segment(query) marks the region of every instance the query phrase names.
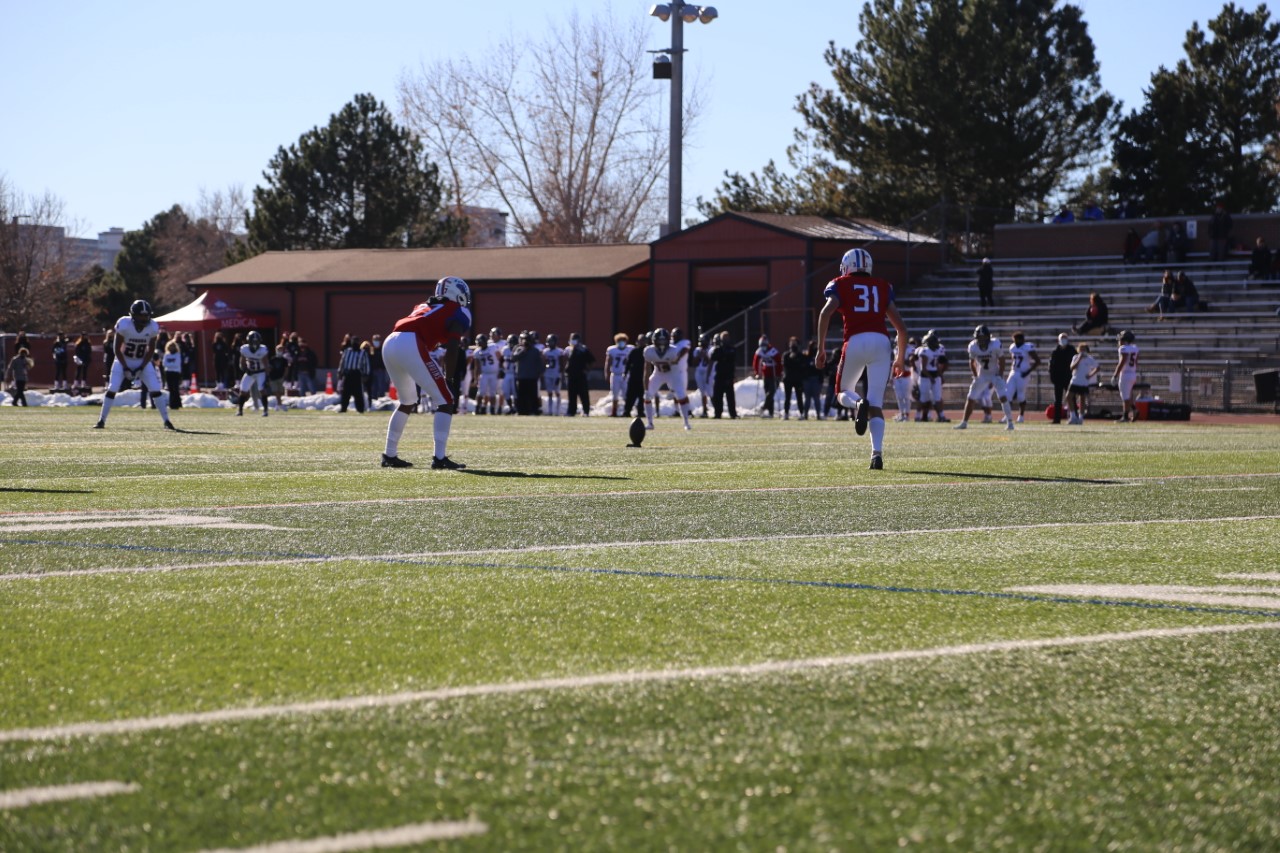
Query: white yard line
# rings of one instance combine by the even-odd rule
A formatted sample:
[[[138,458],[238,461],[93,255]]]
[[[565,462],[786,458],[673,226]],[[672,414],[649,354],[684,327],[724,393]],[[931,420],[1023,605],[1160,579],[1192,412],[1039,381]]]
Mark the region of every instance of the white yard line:
[[[488,830],[487,824],[476,821],[444,822],[415,824],[380,830],[362,831],[323,838],[290,840],[243,848],[220,848],[202,853],[350,853],[356,851],[401,847],[433,841],[461,838],[485,834]]]
[[[113,781],[79,783],[57,786],[0,791],[0,809],[18,809],[46,803],[85,799],[135,792],[140,789],[136,784]]]
[[[443,558],[554,552],[573,552],[651,547],[684,547],[712,544],[748,544],[762,542],[876,538],[966,533],[1005,532],[1074,528],[1093,528],[1268,521],[1280,520],[1280,515],[1252,515],[1244,516],[1182,519],[1110,520],[1071,522],[1052,522],[1036,524],[877,530],[799,534],[767,534],[751,536],[668,539],[664,540],[621,540],[564,544],[532,545],[504,548],[460,549],[392,554],[354,554],[311,557],[284,554],[255,561],[243,560],[205,563],[191,566],[177,565],[114,567],[38,572],[0,574],[0,581],[38,580],[47,578],[127,573],[170,572],[195,568],[212,568],[297,563],[427,561]]]
[[[1280,581],[1280,572],[1263,572],[1261,573],[1231,573],[1219,574],[1218,577],[1226,579],[1241,580],[1274,581]]]
[[[1067,597],[1157,601],[1225,607],[1268,609],[1280,608],[1280,589],[1244,587],[1201,587],[1134,584],[1051,584],[1011,587],[1008,591],[1020,593]]]
[[[540,692],[688,681],[695,682],[721,678],[750,678],[823,669],[858,667],[884,662],[909,661],[1157,639],[1280,630],[1280,622],[1138,630],[1130,632],[990,642],[924,649],[891,651],[724,666],[624,672],[442,688],[431,690],[346,697],[267,706],[232,708],[149,717],[79,723],[24,729],[0,730],[0,743],[58,740],[92,736],[103,736],[261,720],[287,716],[350,712],[448,700]]]

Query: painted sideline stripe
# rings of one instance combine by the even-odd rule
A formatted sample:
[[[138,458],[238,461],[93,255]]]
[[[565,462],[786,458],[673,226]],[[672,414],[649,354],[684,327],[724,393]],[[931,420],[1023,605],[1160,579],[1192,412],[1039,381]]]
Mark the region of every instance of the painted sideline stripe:
[[[176,729],[189,726],[244,722],[288,716],[367,710],[438,701],[552,691],[704,680],[718,678],[748,678],[823,669],[856,667],[885,662],[910,661],[1154,639],[1280,630],[1280,622],[1137,630],[1130,632],[1036,639],[998,641],[925,649],[891,651],[724,666],[623,672],[441,688],[430,690],[356,696],[266,706],[246,707],[34,728],[0,730],[0,742],[42,741]]]
[[[835,492],[915,488],[934,488],[938,486],[984,486],[993,483],[1028,482],[1049,485],[1078,485],[1089,478],[1035,478],[1029,475],[1020,479],[1017,475],[974,480],[965,477],[963,472],[942,473],[959,479],[906,483],[803,486],[748,487],[712,489],[616,490],[607,491],[558,493],[557,497],[569,499],[650,496],[765,494],[800,492]],[[499,495],[485,493],[468,495],[444,495],[417,497],[376,498],[342,501],[330,500],[181,507],[156,507],[155,512],[200,513],[223,510],[272,509],[450,502],[487,501],[500,497],[505,501],[538,500],[545,498],[546,494]],[[1233,473],[1104,478],[1108,483],[1133,485],[1156,482],[1204,480],[1267,479],[1280,478],[1280,472]],[[80,510],[55,510],[43,513],[20,513],[0,511],[0,517],[55,518],[62,514],[84,512]],[[137,514],[138,510],[97,510],[101,515],[116,512]],[[560,470],[541,466],[545,470]],[[1101,483],[1103,478],[1092,478]]]
[[[0,809],[17,809],[47,803],[91,798],[135,792],[141,788],[137,784],[114,781],[103,781],[69,784],[68,785],[0,791]]]
[[[0,574],[0,581],[37,580],[44,578],[124,573],[169,572],[198,568],[240,567],[285,562],[395,562],[418,561],[447,557],[468,557],[539,552],[568,552],[643,547],[692,546],[706,544],[747,544],[760,542],[849,539],[982,532],[1002,532],[1053,529],[1140,526],[1163,524],[1182,524],[1270,521],[1280,520],[1280,515],[1252,515],[1244,516],[1179,519],[1115,520],[1050,522],[1036,524],[852,531],[803,534],[768,534],[747,536],[569,543],[498,548],[462,549],[391,554],[367,554],[329,555],[289,552],[250,552],[262,559],[255,561],[241,560],[193,565],[171,565],[128,567],[114,567]],[[95,542],[73,542],[54,540],[10,540],[7,544],[15,544],[182,554],[232,554],[222,549],[188,549],[158,546],[107,544]]]
[[[1250,608],[1280,608],[1280,589],[1252,587],[1202,587],[1129,584],[1048,584],[1011,587],[1008,591],[1038,595],[1103,598],[1110,599],[1137,599],[1225,607]]]
[[[401,847],[430,841],[454,839],[485,834],[488,830],[488,825],[478,821],[413,824],[389,829],[356,832],[335,836],[301,840],[291,840],[244,848],[220,848],[202,853],[345,853],[355,851]]]
[[[1218,575],[1218,577],[1226,579],[1269,581],[1280,581],[1280,572],[1263,572],[1259,573],[1227,573]]]

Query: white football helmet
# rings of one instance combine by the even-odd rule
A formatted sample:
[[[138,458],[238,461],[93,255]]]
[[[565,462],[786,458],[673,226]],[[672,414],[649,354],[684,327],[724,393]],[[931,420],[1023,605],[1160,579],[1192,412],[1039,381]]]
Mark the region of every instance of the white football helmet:
[[[438,281],[436,285],[434,295],[439,298],[454,302],[464,307],[469,306],[471,299],[471,295],[469,287],[465,281],[455,276],[446,276]]]
[[[248,344],[251,348],[256,349],[261,345],[262,339],[261,335],[258,331],[254,330],[248,333],[246,340]]]
[[[844,254],[840,264],[840,271],[843,276],[856,272],[871,274],[873,261],[870,254],[866,249],[856,248],[848,251]]]

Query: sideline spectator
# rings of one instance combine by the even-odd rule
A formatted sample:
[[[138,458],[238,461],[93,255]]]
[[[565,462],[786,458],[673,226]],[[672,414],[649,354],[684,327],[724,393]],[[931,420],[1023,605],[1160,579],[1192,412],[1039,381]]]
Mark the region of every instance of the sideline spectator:
[[[286,343],[282,341],[276,344],[274,354],[270,356],[267,362],[266,389],[264,396],[264,406],[269,396],[274,395],[276,399],[276,411],[285,411],[286,407],[283,401],[285,390],[286,378],[290,365]]]
[[[1104,299],[1098,292],[1094,291],[1090,294],[1084,320],[1080,323],[1072,326],[1073,331],[1078,334],[1105,333],[1109,320],[1109,310]]]
[[[1088,344],[1082,343],[1071,364],[1072,374],[1067,402],[1070,415],[1069,424],[1079,425],[1083,424],[1090,387],[1095,383],[1099,368],[1098,362],[1090,353]]]
[[[1264,238],[1259,235],[1256,240],[1251,256],[1248,274],[1248,280],[1266,280],[1272,277],[1272,254]]]
[[[722,332],[710,352],[710,357],[713,367],[713,402],[714,418],[720,419],[726,403],[730,419],[738,419],[734,383],[736,364],[736,349],[732,343],[730,334],[727,330]]]
[[[318,359],[313,349],[309,347],[304,339],[298,338],[298,349],[294,362],[294,370],[298,385],[298,395],[308,395],[317,393],[316,380],[316,370],[318,366]]]
[[[565,373],[568,395],[567,414],[570,418],[577,414],[577,408],[580,403],[583,415],[588,416],[590,412],[590,400],[588,384],[588,371],[595,362],[595,356],[582,341],[579,333],[575,332],[570,335],[569,344],[565,351]]]
[[[27,347],[20,347],[7,366],[5,374],[5,381],[10,382],[13,396],[12,405],[25,407],[29,405],[25,395],[30,369],[34,367],[34,362]]]
[[[1125,238],[1123,250],[1123,262],[1126,264],[1137,264],[1141,258],[1142,246],[1142,241],[1135,228],[1130,228],[1127,233]]]
[[[374,334],[371,339],[368,353],[370,362],[369,392],[371,400],[382,398],[388,394],[390,385],[389,375],[385,367],[382,355],[382,339],[380,335]]]
[[[1223,201],[1219,200],[1216,204],[1209,225],[1210,248],[1209,261],[1220,261],[1227,260],[1229,253],[1229,245],[1233,224],[1232,218]]]
[[[1063,401],[1071,383],[1073,362],[1077,354],[1075,347],[1071,344],[1068,335],[1064,333],[1058,335],[1058,345],[1050,355],[1049,366],[1049,376],[1054,388],[1054,404],[1053,423],[1060,424],[1063,411]]]
[[[218,331],[214,336],[211,346],[213,358],[213,368],[216,380],[215,391],[227,391],[234,384],[233,367],[234,351],[224,332]]]
[[[648,344],[648,333],[641,332],[637,337],[635,345],[629,348],[626,358],[626,374],[627,380],[624,401],[623,416],[629,418],[634,405],[637,418],[643,414],[643,401],[645,386],[645,366],[644,351]]]
[[[164,354],[161,360],[164,382],[168,392],[170,409],[180,409],[182,405],[181,389],[182,373],[182,356],[180,342],[175,338],[164,345]]]
[[[977,285],[980,299],[980,307],[995,307],[993,292],[994,284],[994,270],[990,258],[984,257],[979,268]]]
[[[70,351],[71,345],[66,336],[63,332],[58,332],[51,348],[51,353],[55,371],[53,388],[55,392],[68,390],[67,376],[70,359]]]
[[[1188,247],[1188,242],[1182,223],[1174,223],[1169,231],[1167,244],[1166,261],[1176,264],[1182,264],[1186,263]]]
[[[803,393],[800,414],[800,420],[806,420],[811,406],[818,420],[825,420],[825,415],[821,395],[823,374],[816,366],[816,356],[819,350],[817,340],[810,340],[804,354],[804,366]]]
[[[72,359],[75,365],[75,378],[72,393],[84,396],[89,394],[91,389],[88,379],[89,367],[92,360],[92,345],[88,333],[81,333],[75,343]]]
[[[521,415],[534,415],[538,413],[539,396],[538,391],[541,377],[545,368],[543,357],[530,332],[526,331],[520,334],[517,345],[513,352],[516,380],[516,414]]]
[[[1075,217],[1072,211],[1064,204],[1053,218],[1052,222],[1056,224],[1071,223],[1075,221]]]
[[[1158,260],[1164,262],[1167,249],[1165,227],[1163,223],[1159,222],[1141,239],[1139,255],[1140,261],[1144,263],[1153,263]]]
[[[798,411],[802,419],[807,406],[804,397],[803,383],[808,371],[806,358],[801,349],[797,338],[793,336],[789,339],[788,348],[782,359],[782,376],[784,388],[784,419],[789,419],[790,415],[792,397],[794,392]]]
[[[1090,200],[1084,207],[1082,215],[1082,219],[1086,221],[1100,221],[1104,219],[1105,215],[1103,211],[1094,200]]]

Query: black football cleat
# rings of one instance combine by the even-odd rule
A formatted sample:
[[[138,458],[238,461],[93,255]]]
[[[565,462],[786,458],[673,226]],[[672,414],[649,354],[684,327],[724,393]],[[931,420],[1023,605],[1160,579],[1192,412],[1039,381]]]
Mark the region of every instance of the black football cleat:
[[[397,456],[389,456],[384,453],[381,458],[381,467],[400,468],[409,468],[414,467],[412,463]]]
[[[172,431],[176,431],[176,427],[172,423],[171,421],[165,420],[164,423],[164,428]]]
[[[867,429],[869,412],[869,407],[865,399],[858,401],[855,408],[855,417],[854,419],[855,433],[860,436],[865,434]]]
[[[105,421],[100,420],[92,427],[95,429],[105,429]]]
[[[883,460],[881,454],[872,454],[870,461],[869,470],[883,470]]]
[[[467,468],[465,464],[455,462],[446,456],[442,458],[433,458],[431,466],[432,470],[458,470]]]

